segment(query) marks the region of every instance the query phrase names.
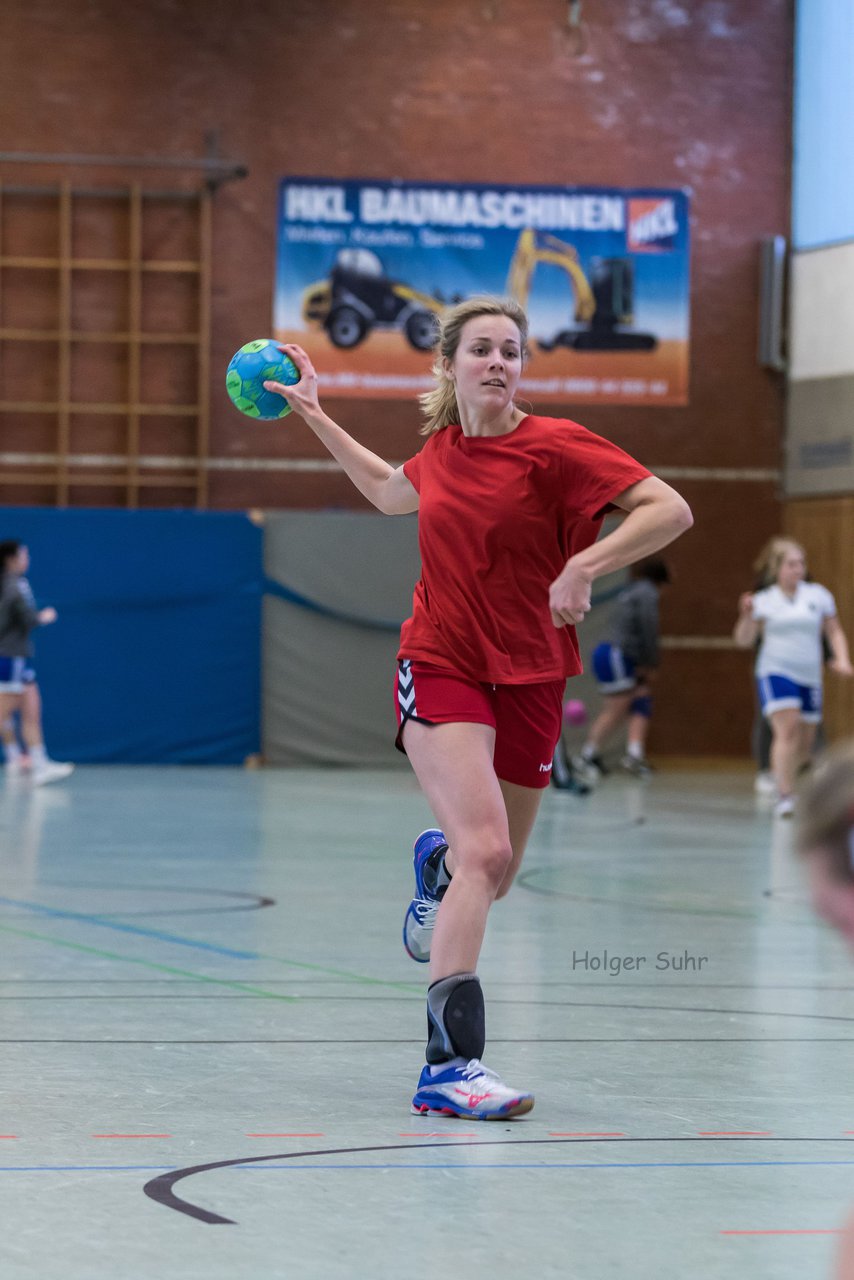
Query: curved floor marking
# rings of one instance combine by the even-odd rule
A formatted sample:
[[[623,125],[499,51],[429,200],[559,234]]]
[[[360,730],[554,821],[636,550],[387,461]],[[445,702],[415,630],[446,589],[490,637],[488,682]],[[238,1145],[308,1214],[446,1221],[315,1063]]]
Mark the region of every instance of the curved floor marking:
[[[520,874],[514,883],[518,887],[536,895],[580,903],[591,903],[610,907],[629,908],[639,911],[700,917],[731,919],[757,919],[761,913],[749,906],[728,908],[724,906],[707,908],[689,905],[670,905],[640,898],[605,897],[556,889],[534,883],[533,879],[555,870],[550,867],[534,867]],[[790,925],[815,927],[815,923],[809,915],[802,919],[794,917],[786,920]],[[802,905],[796,902],[791,905]]]
[[[410,1143],[290,1152],[217,1161],[176,1170],[157,1176],[142,1187],[145,1194],[159,1204],[210,1225],[237,1225],[235,1220],[214,1213],[179,1197],[174,1191],[175,1184],[191,1176],[223,1168],[321,1156],[348,1155],[395,1151],[418,1151],[433,1148],[461,1147],[468,1150],[474,1147],[499,1146],[580,1145],[588,1144],[689,1143],[821,1143],[830,1142],[850,1145],[854,1142],[852,1138],[702,1137],[679,1136],[674,1138],[552,1138],[471,1141],[444,1141],[419,1143],[416,1148]]]
[[[107,920],[141,917],[156,917],[178,915],[201,915],[258,910],[276,905],[276,899],[260,894],[208,888],[150,884],[144,885],[117,883],[113,884],[78,881],[72,882],[48,881],[43,883],[43,887],[67,890],[94,889],[112,892],[149,893],[168,895],[196,895],[202,897],[214,897],[240,900],[229,906],[218,906],[137,910],[97,913],[98,919]]]

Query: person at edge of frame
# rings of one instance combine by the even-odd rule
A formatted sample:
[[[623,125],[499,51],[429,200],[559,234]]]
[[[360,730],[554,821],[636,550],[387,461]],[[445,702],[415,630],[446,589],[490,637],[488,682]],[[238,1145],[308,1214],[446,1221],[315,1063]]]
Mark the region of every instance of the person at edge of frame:
[[[51,760],[44,744],[41,695],[33,662],[32,632],[38,627],[53,624],[57,619],[57,611],[51,606],[38,609],[26,576],[30,562],[28,547],[16,539],[0,540],[0,730],[3,740],[6,777],[11,778],[27,775],[35,785],[59,781],[69,776],[74,768],[73,764]],[[20,719],[20,734],[24,744],[19,743],[15,722],[16,713]]]
[[[854,952],[854,739],[850,739],[832,748],[820,757],[803,793],[797,829],[797,845],[808,871],[813,905],[820,916],[836,929]],[[834,1271],[835,1280],[854,1280],[854,1210],[842,1230]]]

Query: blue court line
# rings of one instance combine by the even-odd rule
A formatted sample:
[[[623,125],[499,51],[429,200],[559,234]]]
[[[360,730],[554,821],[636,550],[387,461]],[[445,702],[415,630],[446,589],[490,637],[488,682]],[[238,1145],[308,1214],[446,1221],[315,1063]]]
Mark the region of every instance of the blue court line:
[[[407,1169],[454,1169],[475,1172],[481,1169],[499,1170],[504,1169],[533,1169],[543,1171],[554,1169],[607,1169],[711,1167],[807,1166],[852,1165],[854,1160],[834,1161],[702,1161],[680,1162],[551,1162],[547,1164],[527,1163],[408,1163],[390,1164],[294,1164],[278,1165],[274,1164],[249,1166],[234,1165],[236,1171],[253,1172],[267,1169],[309,1172],[316,1169],[339,1170],[374,1170],[381,1171]]]
[[[209,951],[232,958],[255,960],[266,960],[289,967],[334,976],[348,981],[398,990],[423,998],[423,989],[411,983],[375,978],[345,970],[305,962],[301,962],[252,951],[239,951],[219,945],[138,926],[128,925],[94,914],[81,913],[47,907],[41,904],[0,896],[0,904],[14,907],[50,918],[67,919],[117,931],[168,942],[194,949]],[[268,996],[274,995],[259,988],[251,988],[239,983],[222,981],[222,985],[236,986]],[[42,937],[39,939],[60,946],[72,947],[77,945],[61,939]],[[111,956],[132,963],[148,963],[129,956]],[[0,923],[0,931],[22,932]],[[150,967],[171,971],[168,966],[151,964]],[[277,997],[291,1001],[302,998],[297,996]],[[199,975],[186,973],[186,976],[199,979]],[[82,951],[96,949],[79,947]]]
[[[236,959],[257,960],[261,958],[258,953],[250,951],[241,951],[208,942],[194,940],[163,931],[123,923],[97,915],[47,907],[37,903],[0,896],[0,905],[9,906],[51,918],[72,920],[123,933],[154,939],[172,944],[210,952]]]
[[[724,1167],[737,1168],[809,1166],[810,1167],[851,1166],[854,1160],[779,1160],[745,1161],[624,1162],[557,1162],[545,1164],[529,1163],[482,1163],[472,1164],[460,1162],[351,1164],[347,1163],[283,1164],[232,1165],[229,1171],[248,1172],[263,1172],[267,1169],[309,1173],[319,1169],[345,1171],[382,1171],[408,1169],[479,1171],[483,1169],[494,1170],[534,1169],[540,1171],[555,1169],[585,1169],[698,1168]],[[88,1165],[84,1166],[0,1166],[0,1173],[24,1172],[123,1171],[169,1171],[175,1166],[121,1166]],[[310,1151],[299,1154],[310,1157]]]

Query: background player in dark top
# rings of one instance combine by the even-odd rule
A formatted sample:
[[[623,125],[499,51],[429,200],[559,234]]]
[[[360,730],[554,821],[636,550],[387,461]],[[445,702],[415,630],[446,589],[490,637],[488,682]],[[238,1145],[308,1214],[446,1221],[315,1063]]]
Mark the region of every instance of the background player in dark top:
[[[660,558],[649,558],[631,567],[632,583],[621,592],[609,622],[607,640],[598,645],[592,654],[592,664],[600,692],[606,700],[603,709],[592,724],[576,765],[582,775],[595,780],[607,771],[601,756],[604,745],[618,728],[627,725],[626,750],[621,763],[626,770],[642,778],[651,771],[646,758],[646,744],[652,712],[652,688],[659,664],[659,598],[662,587],[671,581],[666,564]]]

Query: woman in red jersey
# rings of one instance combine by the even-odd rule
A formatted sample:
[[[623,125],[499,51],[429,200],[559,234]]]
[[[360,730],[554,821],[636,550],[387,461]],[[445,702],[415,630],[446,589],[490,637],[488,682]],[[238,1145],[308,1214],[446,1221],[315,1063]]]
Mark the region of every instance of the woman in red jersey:
[[[534,823],[560,732],[565,679],[582,671],[574,627],[589,612],[592,581],[662,549],[693,523],[682,497],[621,450],[572,421],[527,415],[514,401],[527,352],[527,318],[516,302],[474,297],[448,310],[441,319],[434,390],[421,397],[427,441],[418,454],[396,469],[359,444],[325,414],[318,403],[316,374],[306,351],[287,343],[283,348],[301,370],[297,385],[264,384],[287,399],[366,497],[386,515],[418,512],[422,575],[415,589],[413,613],[402,627],[397,676],[398,746],[407,754],[439,824],[414,843],[416,894],[405,915],[404,944],[413,959],[430,962],[427,1059],[411,1106],[414,1112],[451,1114],[473,1119],[501,1119],[525,1113],[534,1105],[532,1093],[507,1086],[481,1062],[485,1041],[484,1000],[476,969],[490,905],[510,889]],[[616,506],[627,514],[617,529],[597,543],[604,512]]]

